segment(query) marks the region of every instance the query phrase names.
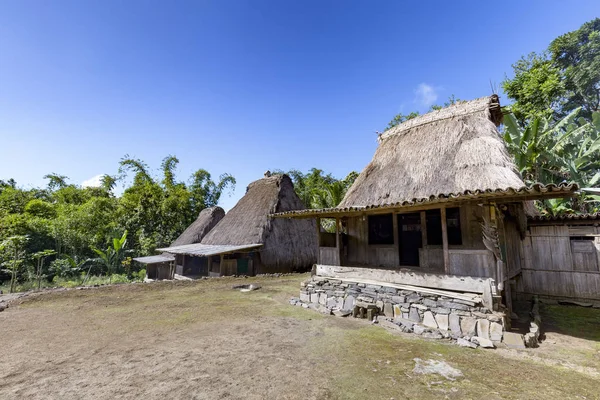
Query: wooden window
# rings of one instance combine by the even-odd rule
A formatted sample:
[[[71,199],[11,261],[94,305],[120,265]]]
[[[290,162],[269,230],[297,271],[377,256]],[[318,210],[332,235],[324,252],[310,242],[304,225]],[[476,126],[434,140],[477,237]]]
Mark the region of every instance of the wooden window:
[[[368,217],[368,241],[369,245],[393,245],[394,241],[393,214],[385,214],[383,215],[373,215]]]
[[[427,210],[426,213],[427,245],[442,245],[441,213],[439,209]],[[448,245],[462,245],[462,238],[460,222],[460,208],[448,208],[446,211],[446,215],[448,238]]]

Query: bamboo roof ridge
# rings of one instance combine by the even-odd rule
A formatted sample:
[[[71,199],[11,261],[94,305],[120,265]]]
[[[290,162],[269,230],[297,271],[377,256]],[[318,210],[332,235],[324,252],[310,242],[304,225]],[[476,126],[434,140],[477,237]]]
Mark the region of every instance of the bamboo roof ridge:
[[[216,206],[214,207],[210,207],[203,210],[199,213],[198,217],[175,241],[171,243],[171,247],[199,243],[210,230],[215,227],[220,220],[225,216],[225,211],[220,207]]]
[[[201,243],[211,245],[233,245],[262,244],[260,255],[263,264],[274,267],[283,266],[305,267],[315,263],[317,258],[317,239],[314,234],[316,230],[316,222],[309,220],[298,220],[272,219],[269,214],[303,209],[306,208],[296,194],[290,177],[286,175],[267,176],[249,184],[246,193],[215,227],[205,236]]]
[[[414,118],[388,130],[379,137],[380,143],[372,160],[358,177],[338,207],[377,206],[439,196],[443,194],[518,189],[526,187],[503,142],[497,129],[502,120],[498,96],[494,95],[467,102],[463,102]]]

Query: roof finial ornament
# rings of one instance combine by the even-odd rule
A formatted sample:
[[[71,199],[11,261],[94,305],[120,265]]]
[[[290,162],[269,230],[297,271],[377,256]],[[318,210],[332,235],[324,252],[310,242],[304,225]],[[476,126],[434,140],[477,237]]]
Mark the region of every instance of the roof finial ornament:
[[[265,179],[267,177],[271,177],[272,173],[271,175],[271,171],[267,170],[264,174]]]

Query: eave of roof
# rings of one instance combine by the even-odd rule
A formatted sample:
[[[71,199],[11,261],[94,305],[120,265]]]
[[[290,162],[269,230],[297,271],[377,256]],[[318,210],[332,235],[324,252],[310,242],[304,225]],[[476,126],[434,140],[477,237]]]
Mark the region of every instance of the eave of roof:
[[[205,257],[216,255],[232,253],[259,248],[262,244],[229,245],[210,245],[198,243],[194,244],[191,244],[158,249],[156,250],[159,251],[166,252],[172,254],[178,254],[194,256]]]
[[[273,217],[305,218],[318,217],[333,217],[359,215],[369,212],[374,213],[428,208],[437,205],[481,201],[501,201],[505,202],[533,200],[547,198],[560,198],[573,196],[579,188],[577,184],[573,183],[568,184],[562,183],[558,185],[554,184],[546,185],[539,183],[529,186],[517,188],[476,190],[472,191],[468,190],[464,192],[433,195],[428,198],[414,199],[388,204],[361,206],[337,208],[313,209],[298,210],[272,214]]]
[[[150,256],[133,258],[133,260],[144,264],[151,264],[175,261],[175,257],[172,255],[156,255],[154,256]]]
[[[553,216],[551,215],[538,216],[534,216],[527,218],[531,221],[564,221],[577,220],[575,221],[584,220],[600,220],[600,213],[587,213],[583,214],[565,214]]]

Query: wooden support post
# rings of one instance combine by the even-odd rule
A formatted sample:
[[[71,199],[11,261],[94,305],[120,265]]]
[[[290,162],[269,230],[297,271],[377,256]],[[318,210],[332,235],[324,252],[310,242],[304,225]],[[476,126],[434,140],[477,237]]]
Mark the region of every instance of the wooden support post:
[[[316,217],[316,223],[317,243],[317,263],[321,263],[320,249],[321,243],[321,221],[319,217]]]
[[[421,211],[420,213],[421,227],[422,245],[423,249],[427,244],[427,232],[426,217],[426,213],[425,211]]]
[[[228,273],[228,271],[224,271],[223,268],[224,255],[222,253],[220,256],[220,263],[219,268],[220,272],[220,276],[223,276]]]
[[[337,261],[337,265],[341,265],[341,252],[340,227],[340,220],[337,218],[335,218],[336,236],[336,249]]]
[[[449,255],[448,242],[447,225],[446,208],[442,206],[441,211],[441,218],[442,236],[443,252],[444,266],[444,270],[446,274],[450,274],[450,264]]]

